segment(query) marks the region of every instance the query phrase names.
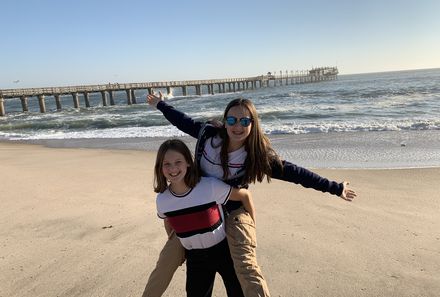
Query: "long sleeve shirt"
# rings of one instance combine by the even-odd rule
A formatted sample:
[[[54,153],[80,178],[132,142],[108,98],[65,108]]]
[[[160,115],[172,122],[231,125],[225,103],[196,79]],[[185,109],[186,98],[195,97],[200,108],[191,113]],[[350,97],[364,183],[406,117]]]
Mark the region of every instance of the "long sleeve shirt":
[[[310,188],[335,195],[340,196],[343,190],[343,184],[333,181],[331,181],[307,169],[284,160],[280,164],[274,160],[271,164],[271,172],[270,177],[276,179],[299,184],[306,188]],[[217,134],[219,128],[211,126],[206,128],[205,122],[197,121],[163,101],[160,101],[157,105],[157,109],[161,111],[167,120],[183,132],[195,138],[199,141],[201,137],[211,137]],[[237,186],[234,182],[232,185]],[[235,183],[239,184],[239,180]]]

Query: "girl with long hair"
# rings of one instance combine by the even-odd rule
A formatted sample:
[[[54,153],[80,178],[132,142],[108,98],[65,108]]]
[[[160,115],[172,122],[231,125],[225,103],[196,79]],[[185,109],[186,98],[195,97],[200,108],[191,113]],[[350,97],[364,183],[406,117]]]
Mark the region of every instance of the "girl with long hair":
[[[339,182],[331,181],[295,164],[280,159],[272,147],[268,138],[262,131],[255,106],[249,99],[238,98],[231,101],[226,107],[222,119],[223,125],[219,126],[194,120],[165,102],[160,92],[158,96],[151,94],[147,96],[148,103],[161,111],[168,121],[182,131],[197,139],[195,155],[195,161],[203,176],[215,177],[237,188],[246,188],[249,183],[261,182],[266,178],[268,182],[273,178],[299,184],[305,187],[336,195],[345,200],[350,201],[356,197],[356,193],[348,187],[348,182]],[[256,235],[254,222],[239,202],[229,201],[224,208],[227,215],[226,222],[226,231],[228,242],[236,273],[246,297],[261,296],[270,296],[266,283],[256,259]],[[161,297],[169,284],[176,269],[183,263],[182,249],[172,232],[159,257],[156,267],[151,274],[145,289],[143,297]]]
[[[158,193],[156,201],[158,217],[163,218],[166,230],[172,228],[184,249],[187,262],[187,274],[186,289],[188,297],[211,297],[215,278],[217,272],[221,275],[226,288],[228,297],[244,297],[242,289],[235,273],[226,238],[224,219],[224,214],[221,206],[229,200],[239,201],[252,218],[254,213],[253,203],[249,191],[245,189],[236,189],[215,178],[209,177],[200,177],[196,166],[193,161],[191,153],[187,146],[179,139],[170,139],[161,144],[157,154],[154,173],[154,190]]]

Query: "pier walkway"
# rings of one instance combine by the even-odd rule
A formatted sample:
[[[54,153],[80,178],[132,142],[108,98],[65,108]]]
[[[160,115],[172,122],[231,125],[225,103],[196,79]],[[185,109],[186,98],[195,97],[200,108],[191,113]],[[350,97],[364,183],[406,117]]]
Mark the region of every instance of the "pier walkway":
[[[5,108],[6,104],[9,100],[21,100],[21,103],[23,112],[29,112],[28,99],[34,97],[38,99],[40,112],[45,114],[46,110],[45,97],[51,97],[55,100],[57,111],[62,110],[60,96],[68,95],[72,96],[74,108],[80,108],[79,98],[81,94],[84,100],[85,107],[91,107],[89,97],[91,93],[100,93],[102,100],[102,106],[115,105],[114,92],[119,91],[125,91],[127,105],[137,104],[137,100],[135,90],[147,90],[150,95],[154,89],[166,89],[169,95],[172,91],[172,88],[182,88],[182,96],[187,96],[190,88],[193,94],[198,95],[202,95],[202,90],[206,90],[208,94],[232,92],[283,85],[310,83],[337,79],[338,69],[335,67],[320,67],[302,71],[291,71],[281,72],[277,75],[269,72],[265,75],[243,78],[236,78],[205,80],[175,81],[163,82],[127,83],[113,83],[98,85],[34,88],[10,89],[0,90],[0,116],[5,116],[7,109]]]

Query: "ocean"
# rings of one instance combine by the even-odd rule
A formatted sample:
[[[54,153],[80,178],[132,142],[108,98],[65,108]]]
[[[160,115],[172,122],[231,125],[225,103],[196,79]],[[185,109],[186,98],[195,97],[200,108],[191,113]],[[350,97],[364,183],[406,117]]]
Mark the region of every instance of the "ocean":
[[[255,104],[265,133],[269,135],[275,148],[282,157],[300,165],[316,168],[399,168],[440,166],[440,69],[428,69],[338,76],[338,80],[305,84],[281,86],[231,93],[197,96],[193,94],[182,96],[178,87],[166,98],[169,104],[199,120],[219,119],[228,101],[238,97],[250,98]],[[19,99],[6,102],[7,115],[0,118],[0,141],[28,142],[60,147],[90,147],[126,149],[155,150],[163,139],[169,137],[183,137],[183,133],[168,123],[161,113],[145,103],[146,91],[136,93],[138,105],[126,106],[126,92],[115,92],[116,106],[102,107],[100,94],[90,94],[91,108],[84,108],[84,102],[80,95],[81,109],[74,109],[71,96],[62,97],[63,111],[57,112],[54,100],[47,96],[46,103],[47,113],[39,114],[38,99],[29,98],[29,112],[23,114]],[[185,137],[192,146],[195,141]]]

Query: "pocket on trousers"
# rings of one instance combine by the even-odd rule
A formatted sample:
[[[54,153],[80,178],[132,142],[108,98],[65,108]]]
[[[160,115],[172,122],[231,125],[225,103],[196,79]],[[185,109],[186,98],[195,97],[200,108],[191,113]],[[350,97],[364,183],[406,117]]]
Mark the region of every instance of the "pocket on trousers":
[[[227,217],[226,224],[226,229],[227,237],[229,244],[234,246],[241,245],[250,245],[256,247],[257,243],[256,238],[256,231],[254,222],[250,215],[244,209],[240,209],[236,211],[234,211]]]

